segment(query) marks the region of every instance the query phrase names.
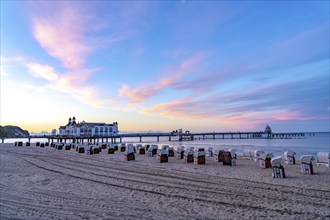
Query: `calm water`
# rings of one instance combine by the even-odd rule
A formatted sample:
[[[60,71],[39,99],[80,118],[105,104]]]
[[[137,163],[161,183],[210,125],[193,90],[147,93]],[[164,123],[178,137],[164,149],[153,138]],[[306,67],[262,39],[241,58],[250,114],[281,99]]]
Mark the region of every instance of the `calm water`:
[[[155,137],[142,139],[143,143],[169,144],[169,145],[174,146],[183,145],[187,147],[191,146],[198,147],[205,147],[203,148],[213,147],[214,150],[219,149],[225,149],[234,148],[238,150],[237,154],[242,155],[244,149],[259,149],[263,150],[268,153],[272,153],[276,156],[284,155],[283,154],[285,151],[290,150],[295,151],[298,158],[302,155],[309,154],[316,156],[317,152],[321,152],[323,151],[330,152],[330,132],[320,132],[315,134],[314,132],[315,136],[311,136],[308,132],[304,138],[296,139],[217,139],[213,140],[210,136],[209,139],[204,140],[184,141],[181,142],[177,141],[173,141],[169,142],[167,137],[161,137],[160,142],[156,143],[157,139]],[[140,138],[126,138],[122,140],[127,142],[138,143]],[[25,139],[6,139],[4,143],[13,143],[18,140],[23,141],[27,141],[26,137]],[[48,140],[46,139],[33,139],[32,137],[31,142],[36,142],[38,141],[43,142]]]

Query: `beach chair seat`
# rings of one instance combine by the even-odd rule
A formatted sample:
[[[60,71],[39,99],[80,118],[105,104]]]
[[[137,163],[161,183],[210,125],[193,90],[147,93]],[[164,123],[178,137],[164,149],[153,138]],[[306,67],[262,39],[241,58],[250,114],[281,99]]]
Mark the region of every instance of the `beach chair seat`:
[[[143,154],[144,156],[146,149],[144,148],[146,147],[141,144],[140,144],[138,145],[137,146],[137,152],[140,156],[141,155]]]
[[[303,155],[300,157],[301,165],[301,173],[304,174],[313,174],[313,169],[312,160],[314,160],[313,156],[311,155]]]
[[[126,150],[126,145],[127,144],[123,143],[118,146],[118,150],[121,152],[125,152]]]
[[[275,157],[271,159],[272,175],[273,178],[285,178],[285,173],[284,168],[281,164],[282,157],[280,156],[276,157]]]
[[[189,163],[193,163],[194,161],[194,147],[190,147],[188,151],[187,149],[184,153],[184,162]]]
[[[49,146],[49,142],[45,142],[45,146],[49,147],[47,146]]]
[[[107,143],[101,143],[101,149],[107,149],[108,145]]]
[[[218,150],[214,151],[214,161],[217,162],[223,162],[223,152],[225,151],[221,150]]]
[[[38,146],[40,146],[40,142],[36,142],[36,146],[40,147]]]
[[[26,146],[30,146],[30,142],[26,142]]]
[[[184,157],[184,150],[185,152],[184,146],[178,146],[176,152],[176,158],[179,159],[183,159]]]
[[[205,164],[205,149],[203,148],[198,148],[194,150],[194,160],[193,158],[194,164]]]
[[[208,149],[208,157],[213,157],[213,149],[214,148],[210,147]]]
[[[330,153],[328,152],[318,152],[317,155],[317,163],[318,167],[320,165],[330,167]]]
[[[17,146],[23,146],[23,142],[21,141],[20,140],[17,144]]]
[[[296,153],[293,151],[286,151],[285,153],[284,151],[284,155],[285,163],[287,163],[289,165],[294,165],[295,163],[295,157]]]
[[[41,148],[44,148],[45,147],[45,143],[43,142],[41,142],[40,145]]]
[[[70,150],[71,148],[71,144],[65,144],[64,147],[65,150]]]
[[[271,168],[271,162],[272,154],[262,153],[259,156],[259,162],[258,164],[260,168]]]

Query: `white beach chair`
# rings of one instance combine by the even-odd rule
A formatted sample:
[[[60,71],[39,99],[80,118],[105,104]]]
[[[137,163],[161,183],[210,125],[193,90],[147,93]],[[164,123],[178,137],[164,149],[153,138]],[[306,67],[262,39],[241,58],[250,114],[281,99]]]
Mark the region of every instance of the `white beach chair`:
[[[178,146],[176,150],[176,158],[179,159],[183,159],[184,158],[184,154],[185,148],[184,146]]]
[[[284,151],[284,155],[285,163],[288,163],[286,164],[291,165],[295,164],[295,157],[296,153],[293,151],[286,151],[285,153]]]
[[[184,152],[184,162],[189,163],[193,163],[194,161],[194,147],[191,147],[185,151]]]
[[[301,165],[301,173],[304,174],[313,174],[313,169],[312,160],[314,160],[313,156],[311,155],[303,155],[300,157]]]
[[[194,151],[194,164],[205,164],[205,149],[203,148],[196,148]]]
[[[265,152],[262,150],[253,150],[251,154],[251,155],[255,162],[259,163],[259,155]]]
[[[243,152],[243,158],[246,159],[250,160],[253,159],[252,154],[252,150],[250,149],[244,149]]]
[[[275,178],[285,178],[285,173],[284,168],[281,164],[282,157],[280,156],[276,157],[275,157],[271,159],[272,173],[272,177]]]
[[[208,149],[208,157],[213,157],[213,149],[214,148],[210,147]]]
[[[318,152],[317,155],[317,165],[321,165],[325,166],[330,167],[330,153],[328,152]]]

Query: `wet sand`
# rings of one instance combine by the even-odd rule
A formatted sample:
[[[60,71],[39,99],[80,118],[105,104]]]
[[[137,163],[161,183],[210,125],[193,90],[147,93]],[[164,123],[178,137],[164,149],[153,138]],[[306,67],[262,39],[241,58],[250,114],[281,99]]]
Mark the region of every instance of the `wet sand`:
[[[272,179],[272,170],[259,168],[255,161],[238,158],[236,167],[224,166],[220,163],[214,161],[212,157],[207,157],[205,165],[188,164],[171,156],[168,163],[158,163],[155,157],[149,157],[145,155],[136,155],[136,160],[127,162],[123,153],[117,151],[113,154],[108,154],[105,149],[99,154],[94,155],[78,154],[74,149],[68,150],[57,150],[50,147],[41,148],[34,145],[27,147],[16,147],[12,144],[0,144],[1,162],[0,184],[1,188],[0,207],[0,219],[330,219],[330,168],[314,165],[314,175],[301,174],[299,160],[296,165],[287,165],[283,163],[287,179]]]

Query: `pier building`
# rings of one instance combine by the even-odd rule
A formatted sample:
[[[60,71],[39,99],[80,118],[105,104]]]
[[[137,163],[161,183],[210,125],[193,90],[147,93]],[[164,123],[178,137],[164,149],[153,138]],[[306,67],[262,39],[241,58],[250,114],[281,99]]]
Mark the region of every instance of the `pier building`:
[[[59,135],[64,136],[72,136],[76,137],[87,136],[113,136],[118,134],[118,124],[117,122],[111,123],[113,124],[101,123],[87,122],[83,121],[77,123],[75,117],[72,118],[70,117],[67,124],[59,127]]]

